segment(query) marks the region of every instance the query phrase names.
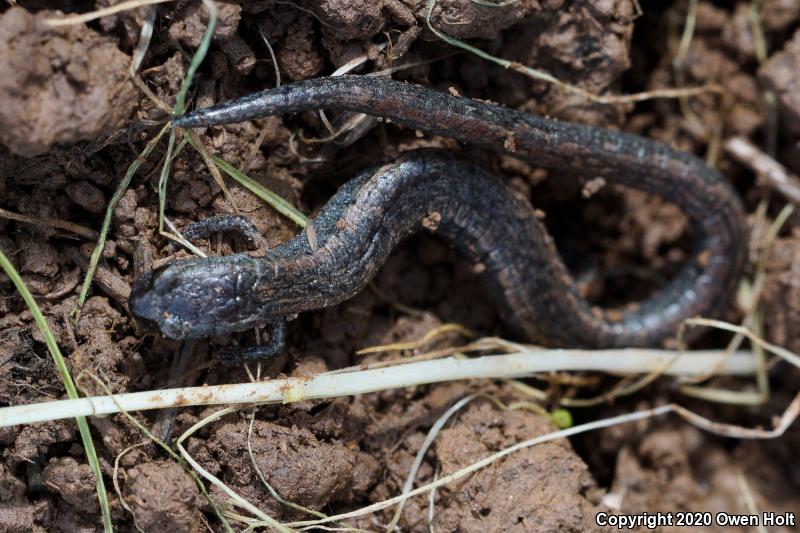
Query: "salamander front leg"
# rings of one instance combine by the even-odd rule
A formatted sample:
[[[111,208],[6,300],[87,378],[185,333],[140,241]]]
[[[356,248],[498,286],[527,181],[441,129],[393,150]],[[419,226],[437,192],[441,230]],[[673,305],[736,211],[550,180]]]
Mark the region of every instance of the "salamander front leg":
[[[249,219],[241,215],[225,214],[219,214],[191,224],[184,228],[182,232],[185,238],[192,242],[202,239],[206,239],[214,233],[232,233],[242,238],[249,249],[257,249],[262,242],[263,238],[254,225]]]
[[[278,355],[284,351],[285,343],[285,330],[286,328],[284,319],[275,319],[266,323],[269,330],[269,340],[267,344],[257,346],[245,347],[226,347],[220,350],[218,358],[222,363],[230,365],[240,364],[244,362],[263,360]]]

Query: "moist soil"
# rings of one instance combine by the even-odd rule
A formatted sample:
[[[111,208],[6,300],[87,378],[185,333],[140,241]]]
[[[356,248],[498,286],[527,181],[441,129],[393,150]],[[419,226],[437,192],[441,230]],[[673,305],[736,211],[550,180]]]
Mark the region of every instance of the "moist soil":
[[[788,201],[721,148],[732,135],[747,137],[795,173],[800,170],[800,1],[764,0],[754,19],[750,2],[698,2],[692,39],[680,47],[689,1],[520,0],[493,7],[468,0],[439,0],[432,9],[431,24],[492,54],[551,73],[562,81],[597,94],[622,94],[685,85],[717,84],[719,93],[605,106],[448,46],[426,28],[424,0],[220,1],[217,29],[188,97],[197,108],[284,83],[323,76],[361,56],[353,75],[392,69],[393,77],[539,114],[641,134],[705,158],[722,171],[740,192],[751,215],[751,264],[745,276],[752,280],[766,229]],[[88,299],[75,323],[68,321],[107,204],[125,172],[167,116],[130,78],[129,67],[150,8],[140,8],[78,25],[47,27],[43,20],[118,3],[30,0],[0,6],[0,208],[31,217],[68,221],[92,230],[81,235],[51,225],[0,219],[0,244],[37,300],[84,395],[107,393],[90,375],[98,376],[115,393],[191,385],[243,382],[249,379],[243,368],[221,366],[214,357],[231,337],[183,346],[145,331],[129,315],[125,301],[138,271],[184,256],[158,234],[157,185],[165,148],[161,143],[142,165],[113,213],[109,239]],[[787,511],[800,509],[800,430],[795,423],[780,439],[755,441],[718,438],[670,417],[610,428],[522,450],[438,490],[431,501],[426,494],[407,501],[397,527],[409,531],[592,531],[597,512]],[[611,306],[642,299],[677,272],[691,243],[680,208],[638,192],[616,189],[585,176],[565,175],[394,125],[328,113],[334,129],[356,119],[358,127],[332,138],[318,113],[305,113],[205,129],[199,137],[207,148],[311,216],[354,172],[413,148],[433,146],[464,154],[532,200],[589,300]],[[261,509],[284,522],[313,517],[274,498],[265,483],[286,500],[329,515],[352,510],[398,495],[430,426],[456,401],[479,391],[508,403],[530,400],[509,383],[471,382],[408,388],[345,398],[248,409],[226,415],[188,438],[186,448],[202,467]],[[475,274],[438,240],[421,234],[400,245],[368,289],[340,306],[306,313],[289,323],[286,353],[261,367],[261,377],[305,376],[358,363],[413,355],[413,351],[358,357],[362,347],[417,339],[440,324],[456,321],[480,335],[512,337],[477,283]],[[0,428],[0,531],[96,531],[102,524],[93,479],[73,420]],[[188,468],[154,445],[129,418],[121,415],[89,419],[116,526],[119,531],[223,531],[215,509],[230,509],[229,496],[211,484],[202,495]],[[529,409],[501,410],[489,399],[476,399],[442,430],[418,470],[418,485],[440,478],[507,446],[555,430],[549,418]],[[61,399],[66,395],[41,334],[9,280],[0,275],[0,406]],[[747,406],[702,402],[680,395],[673,381],[660,380],[632,395],[571,412],[576,424],[676,400],[710,419],[768,429],[800,387],[799,370],[779,363],[770,373],[771,396],[765,405]],[[144,86],[170,107],[209,20],[200,2],[161,3],[155,14],[153,36],[138,70]],[[791,214],[766,256],[764,287],[758,306],[767,341],[800,352],[800,219]],[[177,227],[233,209],[198,154],[187,147],[175,157],[165,212]],[[230,198],[273,247],[297,234],[297,226],[230,180]],[[548,393],[543,408],[554,409],[562,399],[597,396],[615,385],[614,378],[593,375],[528,381]],[[216,408],[133,414],[139,422],[169,443]],[[353,527],[379,531],[393,516],[394,508],[346,522]],[[240,250],[234,240],[213,238],[205,250],[216,255]],[[729,338],[710,331],[696,347],[722,348]],[[754,392],[750,381],[717,379],[711,385]],[[459,344],[464,339],[445,335],[415,352]],[[732,302],[724,318],[741,322],[744,311]],[[252,344],[252,334],[242,334],[235,341]]]

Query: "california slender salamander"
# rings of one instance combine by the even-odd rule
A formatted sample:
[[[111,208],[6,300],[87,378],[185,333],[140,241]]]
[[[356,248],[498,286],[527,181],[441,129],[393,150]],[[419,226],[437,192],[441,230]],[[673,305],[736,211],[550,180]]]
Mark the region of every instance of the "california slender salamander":
[[[674,335],[685,317],[717,314],[730,297],[744,262],[745,216],[739,198],[725,178],[692,155],[676,152],[652,140],[615,131],[536,117],[497,105],[438,92],[421,86],[369,77],[355,76],[316,79],[284,86],[190,113],[172,120],[179,127],[198,127],[321,108],[360,112],[388,118],[397,123],[505,153],[542,167],[578,173],[656,194],[679,206],[688,217],[694,241],[693,256],[674,279],[646,301],[613,311],[593,307],[580,297],[551,240],[528,203],[517,199],[500,181],[469,163],[448,154],[424,151],[408,153],[388,165],[366,171],[344,185],[313,222],[318,247],[312,250],[305,232],[259,259],[238,255],[176,262],[137,282],[130,299],[131,311],[173,339],[199,338],[239,331],[302,311],[334,305],[353,296],[366,285],[401,239],[421,227],[422,220],[435,212],[441,218],[435,231],[481,268],[488,296],[496,303],[505,320],[527,339],[550,345],[600,347],[655,345]]]

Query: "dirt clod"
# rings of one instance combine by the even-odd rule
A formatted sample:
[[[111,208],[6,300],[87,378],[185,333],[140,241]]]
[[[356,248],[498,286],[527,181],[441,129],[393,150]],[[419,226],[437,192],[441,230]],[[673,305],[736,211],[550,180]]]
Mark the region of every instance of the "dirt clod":
[[[781,51],[773,55],[759,71],[760,78],[770,89],[776,93],[782,112],[782,123],[793,135],[800,135],[800,29]]]
[[[52,445],[69,443],[75,440],[76,430],[74,422],[53,421],[42,424],[25,426],[16,437],[14,446],[11,450],[9,467],[15,468],[23,462],[36,462],[39,454],[46,454]]]
[[[763,297],[765,304],[764,313],[768,339],[778,345],[786,347],[796,353],[800,352],[800,234],[796,234],[788,238],[778,240],[773,246],[767,268],[767,274]]]
[[[525,1],[504,3],[498,6],[486,5],[468,0],[440,0],[435,3],[431,15],[431,22],[435,28],[453,37],[461,39],[478,38],[494,38],[500,31],[510,27],[528,15],[538,12],[541,8],[538,2]],[[424,20],[427,15],[427,6],[425,0],[417,0],[414,8],[420,20]]]
[[[741,513],[746,504],[743,500],[742,483],[746,484],[757,509],[768,507],[779,512],[787,505],[786,497],[791,494],[782,483],[781,474],[770,468],[763,468],[763,452],[755,452],[747,459],[731,457],[719,444],[710,441],[695,428],[687,427],[679,429],[667,428],[657,429],[644,437],[636,450],[623,446],[619,455],[613,487],[614,493],[622,497],[621,513],[641,513],[658,506],[663,512],[690,511],[704,512],[711,509],[732,514]],[[792,530],[788,528],[777,528],[782,533]],[[784,488],[776,490],[775,483]]]
[[[170,461],[140,464],[127,471],[124,498],[131,507],[137,523],[144,531],[174,531],[178,533],[187,533],[199,531],[200,517],[194,505],[195,498],[200,494],[196,484],[180,465]]]
[[[574,453],[564,440],[525,449],[443,489],[435,518],[436,529],[447,531],[532,531],[590,531],[596,527],[592,518],[599,510],[599,492],[586,466]],[[553,431],[549,421],[525,411],[500,412],[487,402],[466,408],[455,427],[444,430],[436,446],[436,454],[442,466],[441,477],[449,474],[489,455],[493,452],[522,440]]]
[[[308,430],[287,427],[256,420],[250,439],[256,464],[266,480],[282,497],[292,502],[318,511],[329,503],[342,498],[351,484],[356,457],[352,451],[340,443],[326,443],[319,440]],[[225,424],[209,442],[203,455],[214,463],[208,464],[217,475],[246,497],[257,499],[262,507],[270,510],[280,516],[291,515],[293,511],[277,503],[269,494],[259,479],[248,454],[247,444],[248,424],[244,421],[235,424]],[[221,493],[218,498],[228,499]]]
[[[131,59],[118,49],[113,41],[82,25],[45,29],[41,21],[56,14],[47,11],[33,15],[21,7],[12,7],[0,16],[0,102],[0,142],[15,153],[29,157],[44,153],[56,143],[72,143],[82,140],[92,140],[122,127],[137,101],[135,90],[126,73]]]
[[[0,530],[9,532],[26,531],[24,532],[43,533],[49,530],[51,514],[51,504],[46,498],[31,503],[25,498],[26,487],[25,483],[10,472],[4,466],[0,465]]]
[[[598,95],[609,92],[613,85],[631,64],[630,49],[634,26],[633,21],[634,4],[629,0],[618,0],[611,2],[578,1],[569,3],[557,2],[529,2],[529,10],[543,10],[535,16],[526,18],[509,30],[510,36],[502,49],[501,56],[556,75],[563,82],[571,84]],[[548,84],[540,84],[527,78],[507,72],[500,78],[513,86],[532,83],[538,96],[523,102],[523,109],[538,114],[544,114],[584,123],[605,124],[622,121],[622,107],[596,105],[579,96]],[[503,92],[505,98],[514,97],[516,90],[508,90]],[[527,4],[523,2],[515,2],[503,9]],[[489,13],[494,13],[497,9],[488,7]]]
[[[96,490],[96,480],[89,464],[81,464],[71,457],[62,457],[51,460],[42,471],[42,478],[45,485],[49,489],[57,494],[76,511],[82,513],[97,513],[99,506]]]
[[[169,29],[170,37],[191,48],[196,48],[200,43],[209,23],[209,12],[202,3],[189,3],[178,13]],[[241,16],[242,7],[238,4],[230,2],[216,2],[218,16],[214,32],[214,38],[223,41],[228,39],[235,35]]]
[[[376,34],[384,24],[383,9],[384,0],[362,0],[343,2],[339,0],[324,0],[314,3],[314,11],[319,17],[327,32],[333,33],[339,40],[360,39],[369,38]]]
[[[71,200],[84,209],[93,213],[99,213],[103,211],[106,204],[105,196],[100,189],[90,183],[85,181],[71,183],[67,186],[66,191]]]
[[[323,65],[322,55],[313,38],[313,19],[309,17],[301,17],[295,25],[287,32],[282,48],[278,51],[277,58],[281,69],[291,80],[296,81],[310,78],[319,73]]]

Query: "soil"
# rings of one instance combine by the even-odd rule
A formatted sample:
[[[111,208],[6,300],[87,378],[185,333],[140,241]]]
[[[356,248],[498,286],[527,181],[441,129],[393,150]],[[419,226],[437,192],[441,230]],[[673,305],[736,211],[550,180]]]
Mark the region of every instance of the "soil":
[[[723,92],[606,106],[452,48],[427,29],[424,0],[334,0],[287,2],[246,0],[218,2],[219,18],[212,44],[188,97],[198,108],[281,83],[327,75],[357,57],[367,57],[354,74],[394,69],[393,77],[553,117],[630,131],[707,158],[738,188],[752,217],[752,260],[745,277],[752,280],[763,251],[765,274],[759,308],[767,341],[800,352],[800,218],[791,214],[771,248],[761,251],[758,242],[787,201],[746,167],[727,158],[718,141],[744,135],[794,172],[800,172],[800,3],[792,0],[761,1],[759,33],[748,1],[698,3],[694,36],[676,63],[689,1],[520,0],[495,6],[468,0],[437,0],[430,16],[436,28],[500,57],[539,69],[595,94],[621,94],[685,85],[717,84]],[[796,425],[778,440],[753,441],[718,438],[670,418],[660,418],[527,448],[436,491],[431,512],[428,494],[406,501],[397,527],[409,531],[594,531],[594,514],[684,511],[800,510],[800,430]],[[118,3],[28,0],[0,5],[0,208],[31,217],[60,219],[98,231],[116,185],[167,117],[132,81],[128,73],[148,7],[73,26],[46,27],[45,19]],[[565,176],[444,139],[373,121],[330,142],[318,113],[307,113],[206,129],[199,138],[207,148],[311,216],[355,171],[413,148],[431,146],[462,152],[532,200],[588,298],[606,306],[643,298],[679,270],[691,241],[679,207],[584,176]],[[329,514],[349,511],[398,495],[430,427],[456,400],[480,391],[509,404],[530,399],[508,383],[444,384],[238,411],[200,429],[184,445],[200,465],[263,511],[284,522],[311,516],[274,498],[266,484],[289,502]],[[69,320],[94,242],[60,228],[0,218],[0,244],[39,303],[84,395],[107,394],[91,376],[97,376],[115,393],[177,386],[244,382],[244,369],[217,364],[215,356],[231,337],[182,346],[149,333],[134,322],[125,307],[131,283],[141,268],[186,256],[158,234],[157,184],[165,147],[162,142],[142,165],[113,213],[111,229],[95,283],[77,321]],[[481,291],[474,272],[434,238],[417,236],[400,245],[369,289],[338,306],[304,314],[289,323],[286,353],[262,367],[262,377],[305,376],[358,363],[410,356],[413,351],[360,357],[354,351],[367,346],[414,340],[445,322],[457,322],[482,335],[513,337]],[[224,531],[215,508],[242,513],[216,485],[197,486],[193,470],[154,445],[129,418],[118,415],[89,419],[116,526],[121,531]],[[0,429],[0,531],[94,531],[102,529],[94,482],[74,420]],[[529,409],[503,410],[483,396],[471,402],[438,435],[417,473],[417,486],[440,478],[510,445],[555,430],[550,418]],[[65,398],[62,383],[32,316],[5,276],[0,276],[0,406]],[[612,403],[570,411],[577,424],[676,400],[708,418],[749,427],[769,427],[800,388],[799,370],[779,362],[770,371],[771,396],[763,406],[720,405],[687,398],[666,378]],[[153,36],[138,72],[154,96],[171,107],[209,18],[199,1],[160,4]],[[178,227],[233,209],[199,155],[188,147],[175,157],[165,212]],[[225,181],[232,200],[273,246],[293,237],[297,227],[236,183]],[[134,414],[138,422],[170,442],[216,408]],[[544,380],[549,410],[562,399],[600,395],[616,381],[593,375],[571,382]],[[347,522],[352,527],[378,531],[393,518],[395,507]],[[710,332],[696,346],[722,349],[729,337]],[[211,239],[209,254],[241,250],[234,241]],[[460,336],[445,335],[415,352],[458,344]],[[755,390],[746,380],[717,379],[713,386]],[[744,310],[732,302],[724,318],[741,322]],[[334,126],[353,118],[327,114]]]

